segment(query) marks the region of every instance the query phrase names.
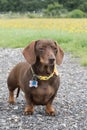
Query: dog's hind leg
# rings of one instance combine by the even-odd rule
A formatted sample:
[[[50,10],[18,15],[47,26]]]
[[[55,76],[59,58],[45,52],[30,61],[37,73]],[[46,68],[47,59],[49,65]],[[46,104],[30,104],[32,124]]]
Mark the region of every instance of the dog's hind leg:
[[[9,89],[9,98],[8,102],[11,104],[15,104],[14,93],[14,91],[10,91]]]
[[[7,80],[7,82],[9,93],[9,97],[8,101],[10,104],[14,104],[15,103],[14,94],[15,89],[18,88],[19,90],[19,85],[18,87],[17,82],[14,75],[10,74]],[[17,95],[18,97],[19,92],[18,90]]]

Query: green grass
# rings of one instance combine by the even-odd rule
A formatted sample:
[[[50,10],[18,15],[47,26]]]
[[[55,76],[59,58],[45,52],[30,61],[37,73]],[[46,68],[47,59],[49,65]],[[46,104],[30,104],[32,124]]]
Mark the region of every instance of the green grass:
[[[19,47],[23,47],[29,43],[33,40],[42,39],[40,38],[54,39],[54,40],[59,42],[62,43],[60,42],[66,43],[71,40],[71,37],[67,36],[69,35],[63,32],[59,32],[54,30],[53,31],[47,30],[49,31],[45,30],[37,30],[21,29],[6,29],[0,28],[0,46],[3,47],[10,47],[14,48],[17,47],[15,48]]]
[[[9,47],[11,48],[15,48],[24,47],[33,40],[37,40],[43,38],[52,39],[56,41],[63,47],[64,51],[68,52],[72,52],[73,56],[81,58],[80,59],[80,61],[81,65],[86,66],[87,66],[87,33],[72,33],[64,32],[53,30],[38,30],[22,29],[16,29],[0,28],[0,47],[9,48]]]

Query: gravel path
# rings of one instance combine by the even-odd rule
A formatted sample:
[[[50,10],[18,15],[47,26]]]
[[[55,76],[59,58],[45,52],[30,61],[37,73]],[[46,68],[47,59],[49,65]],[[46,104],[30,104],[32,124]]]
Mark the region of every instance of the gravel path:
[[[21,91],[19,98],[17,98],[16,102],[18,102],[14,105],[10,105],[7,103],[8,97],[8,91],[6,82],[8,74],[12,67],[19,62],[24,60],[23,57],[21,53],[21,49],[5,49],[1,48],[0,51],[0,130],[87,130],[87,68],[82,67],[77,63],[78,59],[71,58],[70,56],[71,55],[66,53],[64,59],[63,64],[59,67],[58,68],[61,78],[61,84],[57,95],[53,103],[56,109],[56,116],[54,117],[47,116],[45,113],[45,107],[43,106],[37,106],[36,105],[34,114],[31,116],[25,116],[23,115],[23,111],[25,106],[25,102],[23,93]]]

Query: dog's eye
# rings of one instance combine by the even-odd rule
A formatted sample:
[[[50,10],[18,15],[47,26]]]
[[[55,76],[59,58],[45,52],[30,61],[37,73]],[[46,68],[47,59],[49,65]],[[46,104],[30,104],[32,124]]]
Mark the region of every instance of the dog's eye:
[[[43,48],[39,48],[39,51],[42,52],[45,50]]]
[[[58,51],[57,48],[54,48],[55,55],[56,54],[57,54]]]

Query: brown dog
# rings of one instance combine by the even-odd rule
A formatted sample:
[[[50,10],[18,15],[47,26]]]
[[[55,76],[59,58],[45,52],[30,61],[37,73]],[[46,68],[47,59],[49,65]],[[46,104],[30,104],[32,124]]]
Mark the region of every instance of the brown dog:
[[[43,39],[43,40],[34,41],[30,44],[23,50],[23,54],[27,62],[23,62],[18,64],[14,67],[10,73],[7,81],[9,92],[9,103],[15,103],[14,96],[14,91],[17,87],[18,89],[18,91],[17,96],[18,96],[20,89],[24,92],[27,105],[26,104],[25,111],[24,109],[25,114],[33,114],[34,110],[34,105],[46,105],[46,113],[50,115],[55,115],[55,111],[52,105],[53,100],[56,94],[59,87],[60,81],[59,76],[55,70],[55,66],[56,64],[60,65],[62,61],[63,57],[64,54],[62,49],[60,47],[56,42],[51,40],[47,40]]]

